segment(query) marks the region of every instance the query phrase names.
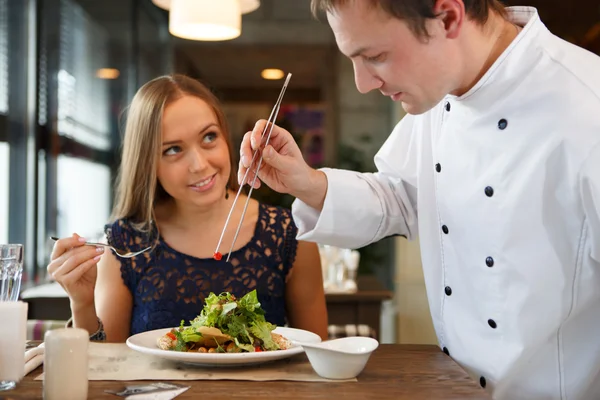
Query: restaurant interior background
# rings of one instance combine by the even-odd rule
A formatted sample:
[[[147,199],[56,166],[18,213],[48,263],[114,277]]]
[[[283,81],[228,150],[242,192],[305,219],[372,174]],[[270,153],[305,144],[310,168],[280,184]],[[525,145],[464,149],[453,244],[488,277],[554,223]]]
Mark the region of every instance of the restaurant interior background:
[[[0,243],[25,243],[24,288],[47,283],[45,271],[52,245],[48,236],[66,236],[76,232],[86,237],[99,236],[111,210],[113,180],[118,166],[123,111],[137,89],[145,82],[164,73],[181,72],[201,80],[214,90],[224,104],[237,149],[241,136],[258,118],[267,118],[281,88],[282,80],[265,80],[260,76],[264,68],[277,68],[293,74],[278,121],[294,134],[310,163],[316,167],[329,166],[373,171],[373,155],[403,114],[401,107],[378,93],[359,94],[355,87],[351,63],[339,53],[328,25],[317,21],[310,15],[309,0],[262,0],[258,9],[242,16],[242,35],[233,40],[213,42],[180,39],[169,34],[168,13],[148,0],[0,0]],[[417,241],[409,242],[402,238],[391,238],[361,250],[360,275],[375,275],[383,287],[393,293],[393,299],[384,302],[381,317],[381,341],[405,343],[435,343],[424,286]],[[524,0],[519,4],[537,7],[545,24],[556,34],[600,55],[600,1]],[[292,199],[263,189],[256,196],[271,204],[290,205]]]

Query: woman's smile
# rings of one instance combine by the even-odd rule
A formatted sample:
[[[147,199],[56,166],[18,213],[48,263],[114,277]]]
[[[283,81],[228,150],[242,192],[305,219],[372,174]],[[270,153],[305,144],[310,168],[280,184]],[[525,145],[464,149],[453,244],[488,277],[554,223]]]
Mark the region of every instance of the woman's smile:
[[[217,174],[216,173],[208,177],[198,181],[188,186],[194,191],[199,192],[204,192],[209,190],[213,187],[215,186],[216,178]]]

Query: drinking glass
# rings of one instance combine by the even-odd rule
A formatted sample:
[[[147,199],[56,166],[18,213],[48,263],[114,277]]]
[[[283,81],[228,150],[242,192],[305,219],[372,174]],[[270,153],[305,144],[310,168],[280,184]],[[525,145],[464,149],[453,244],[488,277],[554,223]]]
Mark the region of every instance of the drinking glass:
[[[0,301],[17,301],[19,297],[23,267],[23,246],[20,244],[0,244]]]

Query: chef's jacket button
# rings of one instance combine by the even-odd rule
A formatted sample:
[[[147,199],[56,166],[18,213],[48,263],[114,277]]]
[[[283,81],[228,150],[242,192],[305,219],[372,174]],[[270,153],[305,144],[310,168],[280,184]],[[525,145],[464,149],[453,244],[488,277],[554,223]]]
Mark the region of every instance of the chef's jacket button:
[[[443,225],[442,228],[443,233],[448,234],[449,232],[449,230],[447,226],[445,225]]]
[[[481,376],[479,382],[481,387],[484,388],[485,388],[487,383],[485,377]]]
[[[491,319],[489,319],[488,322],[489,326],[494,329],[498,328],[497,327],[497,325],[495,321]]]
[[[437,163],[435,166],[436,173],[437,171],[438,173],[441,172],[441,164]]]
[[[494,192],[493,188],[491,186],[487,186],[484,191],[485,191],[486,196],[491,197],[493,196]]]
[[[502,130],[506,129],[507,125],[508,124],[506,119],[501,119],[498,123],[498,127],[501,131]]]
[[[486,260],[486,265],[489,267],[493,267],[494,263],[494,259],[491,257],[487,257]]]
[[[449,349],[448,351],[447,347],[443,347],[443,351],[446,355],[450,356]]]
[[[451,108],[451,106],[449,102],[446,102],[445,104],[445,108],[447,112],[449,112]]]
[[[449,296],[452,294],[452,290],[451,287],[447,286],[445,288],[445,293],[448,297]]]

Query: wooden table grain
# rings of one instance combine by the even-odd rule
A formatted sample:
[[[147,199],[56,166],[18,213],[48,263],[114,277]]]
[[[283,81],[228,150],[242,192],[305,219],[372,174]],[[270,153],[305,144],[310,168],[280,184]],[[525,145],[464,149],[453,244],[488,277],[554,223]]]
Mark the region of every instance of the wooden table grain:
[[[318,383],[279,381],[257,382],[224,380],[216,381],[177,381],[191,388],[175,399],[179,400],[203,398],[228,399],[248,399],[252,398],[267,399],[401,399],[419,400],[442,399],[448,400],[455,399],[490,399],[489,395],[482,389],[449,357],[440,351],[438,347],[429,345],[410,345],[382,344],[373,354],[357,382],[331,383]],[[33,379],[43,371],[41,367],[31,373],[18,384],[16,389],[0,393],[0,399],[9,400],[42,399],[42,382]],[[124,382],[120,381],[89,381],[88,399],[119,399],[119,397],[103,392],[108,389],[119,389],[128,384],[141,384],[145,381]]]

